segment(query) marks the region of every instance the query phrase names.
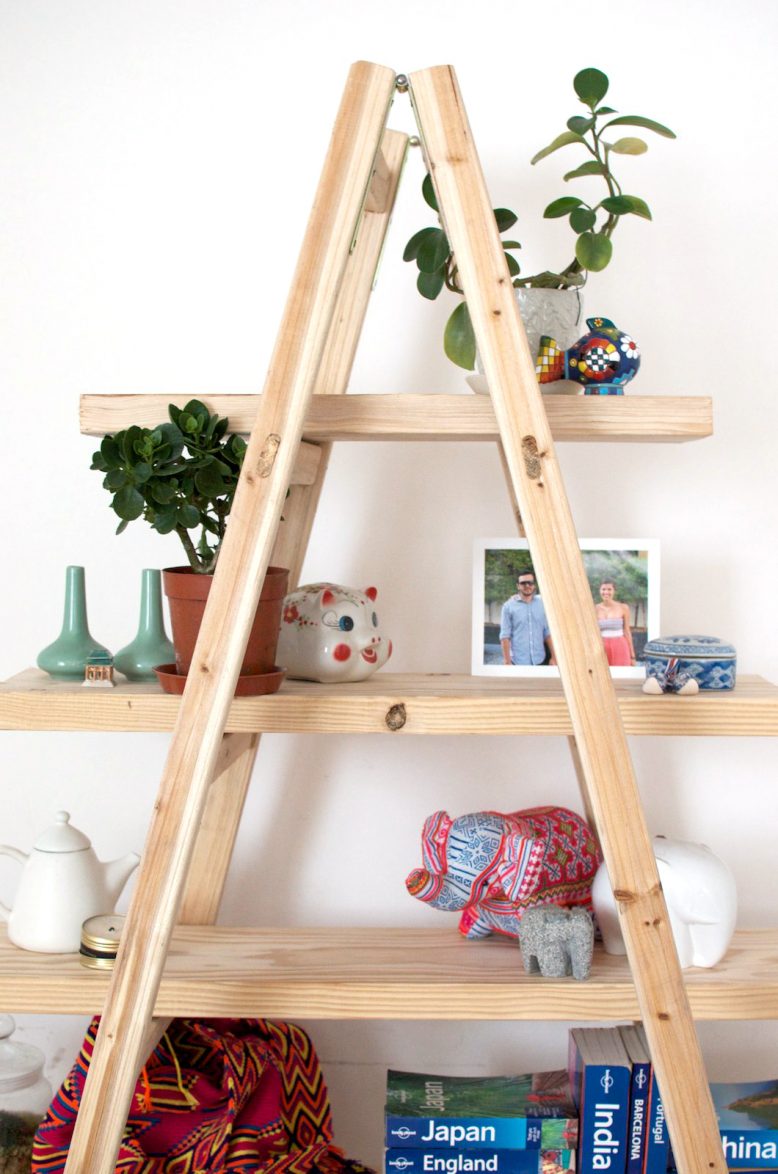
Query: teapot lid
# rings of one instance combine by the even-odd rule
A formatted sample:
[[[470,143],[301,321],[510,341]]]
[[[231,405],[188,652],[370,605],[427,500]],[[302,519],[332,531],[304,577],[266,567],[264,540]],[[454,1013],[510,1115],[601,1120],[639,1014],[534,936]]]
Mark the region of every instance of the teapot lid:
[[[10,1092],[28,1087],[36,1083],[41,1074],[44,1062],[44,1056],[40,1049],[32,1045],[15,1042],[9,1039],[15,1029],[15,1022],[11,1016],[0,1014],[0,1093]]]
[[[56,813],[55,822],[41,834],[34,844],[34,848],[39,851],[55,853],[63,853],[80,851],[91,847],[91,842],[83,833],[69,825],[70,814],[64,811],[60,811]]]

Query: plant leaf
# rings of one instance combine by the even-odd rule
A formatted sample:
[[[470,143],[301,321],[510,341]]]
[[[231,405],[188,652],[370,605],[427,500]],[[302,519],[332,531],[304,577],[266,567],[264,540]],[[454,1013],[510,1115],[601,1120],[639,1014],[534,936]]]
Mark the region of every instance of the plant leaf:
[[[597,115],[601,116],[609,114],[616,113],[616,109],[606,106],[596,108],[598,109],[593,112]]]
[[[584,116],[576,115],[567,120],[567,128],[571,131],[582,136],[586,134],[594,125],[594,118],[588,118]]]
[[[444,287],[445,279],[442,269],[432,273],[419,272],[416,283],[419,293],[424,297],[430,300],[435,300],[438,296]]]
[[[610,213],[621,215],[631,213],[651,221],[652,217],[648,206],[640,197],[623,194],[615,197],[608,197],[601,202],[601,207]]]
[[[585,232],[577,238],[575,249],[576,259],[586,269],[593,272],[602,271],[608,264],[612,255],[612,245],[610,240],[600,233]]]
[[[547,156],[566,145],[574,143],[582,143],[584,141],[580,135],[571,131],[566,131],[558,136],[546,147],[537,153],[530,161],[533,165],[543,158]]]
[[[435,212],[439,211],[437,200],[430,175],[427,173],[422,184],[422,193],[425,201]]]
[[[593,228],[596,222],[596,213],[589,208],[584,207],[580,207],[575,209],[571,212],[569,220],[571,228],[578,234],[588,231]]]
[[[507,253],[506,252],[506,257],[509,273],[511,277],[518,276],[520,272],[520,268],[519,264],[514,257]]]
[[[619,139],[614,143],[609,145],[611,151],[617,154],[630,155],[639,155],[645,153],[648,149],[648,144],[642,139],[635,137],[624,137]]]
[[[661,136],[673,139],[677,137],[673,131],[653,120],[641,116],[627,115],[614,118],[604,126],[603,130],[615,125],[623,125],[636,126],[651,130]]]
[[[573,87],[580,100],[592,109],[602,100],[609,88],[609,79],[603,72],[591,66],[577,73],[573,80]]]
[[[439,229],[432,227],[428,227],[420,230],[412,236],[406,245],[403,254],[403,261],[411,261],[416,259],[421,246],[430,234],[439,232]]]
[[[467,370],[473,370],[475,365],[476,342],[469,311],[465,302],[461,302],[455,309],[449,318],[444,331],[444,349],[448,358],[457,365]]]
[[[448,239],[442,229],[434,229],[432,235],[428,235],[422,243],[418,251],[416,262],[420,272],[433,273],[441,269],[445,264],[450,252]]]
[[[118,491],[113,498],[112,505],[113,509],[122,520],[129,521],[136,519],[143,513],[145,503],[143,497],[133,485],[127,485]]]
[[[590,160],[573,171],[567,173],[562,177],[566,181],[575,178],[597,175],[603,175],[607,172],[604,165],[594,160]]]
[[[548,205],[543,214],[544,218],[559,218],[567,215],[580,206],[583,202],[581,198],[570,196],[566,196],[557,199]]]
[[[518,217],[512,210],[504,208],[493,209],[499,232],[501,233],[512,227],[517,222]]]

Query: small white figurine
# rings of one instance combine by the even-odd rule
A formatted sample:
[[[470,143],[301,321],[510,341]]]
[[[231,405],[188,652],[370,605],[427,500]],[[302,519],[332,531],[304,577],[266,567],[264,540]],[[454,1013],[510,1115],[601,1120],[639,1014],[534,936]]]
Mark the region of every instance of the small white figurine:
[[[734,932],[737,909],[737,895],[734,879],[728,865],[703,844],[656,836],[652,840],[660,879],[681,968],[712,967],[725,955]],[[607,953],[625,954],[617,910],[604,863],[598,870],[592,888],[592,902]]]
[[[391,641],[381,635],[378,617],[375,610],[376,588],[370,587],[363,591],[330,583],[318,583],[301,587],[284,598],[277,656],[278,664],[287,670],[287,677],[324,682],[351,682],[363,680],[385,664],[392,652]]]

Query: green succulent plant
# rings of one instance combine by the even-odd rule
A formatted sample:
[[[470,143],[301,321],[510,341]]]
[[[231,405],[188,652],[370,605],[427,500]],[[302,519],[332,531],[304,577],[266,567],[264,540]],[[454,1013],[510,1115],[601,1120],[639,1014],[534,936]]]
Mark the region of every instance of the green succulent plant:
[[[566,195],[553,200],[544,211],[544,219],[566,218],[575,236],[573,260],[557,273],[547,270],[524,277],[513,252],[522,247],[517,240],[503,240],[509,272],[515,287],[567,289],[584,285],[590,272],[599,272],[608,266],[613,254],[612,236],[622,216],[632,215],[651,220],[650,208],[641,197],[624,192],[612,169],[612,156],[641,155],[649,149],[644,139],[634,136],[613,135],[613,128],[637,127],[670,139],[676,137],[673,131],[654,120],[638,115],[619,115],[615,109],[601,104],[609,88],[609,78],[597,68],[587,68],[574,75],[573,86],[576,94],[589,113],[571,116],[566,129],[531,159],[533,165],[566,146],[581,146],[590,157],[562,176],[565,182],[583,178],[602,177],[607,193],[593,205],[580,196]],[[433,301],[445,289],[462,296],[456,263],[443,226],[425,228],[415,233],[406,245],[402,259],[417,263],[417,288],[422,296]],[[460,302],[449,318],[444,331],[444,351],[455,364],[471,371],[475,365],[476,342],[466,302]],[[518,217],[508,208],[493,209],[500,234],[516,224]],[[422,185],[423,200],[435,211],[439,211],[430,175],[426,175]]]
[[[111,507],[120,519],[117,534],[125,530],[131,521],[142,518],[161,534],[176,533],[184,547],[189,565],[197,573],[211,573],[215,568],[246,449],[246,441],[237,434],[226,435],[228,420],[210,412],[202,402],[192,399],[182,408],[169,404],[170,422],[154,428],[132,426],[104,438],[98,451],[93,454],[91,468],[104,473],[103,486],[111,495]]]

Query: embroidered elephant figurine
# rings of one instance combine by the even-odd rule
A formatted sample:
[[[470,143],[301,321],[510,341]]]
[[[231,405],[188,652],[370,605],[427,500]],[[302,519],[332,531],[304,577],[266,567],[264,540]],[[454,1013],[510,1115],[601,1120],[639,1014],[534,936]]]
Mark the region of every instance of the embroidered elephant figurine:
[[[545,904],[527,909],[521,919],[518,930],[519,944],[526,974],[539,973],[544,977],[565,977],[571,974],[577,981],[588,978],[593,953],[594,927],[591,914],[581,906],[568,909],[552,904]]]
[[[468,938],[481,938],[495,932],[516,937],[523,913],[532,906],[545,903],[590,908],[590,889],[601,859],[594,837],[580,816],[564,808],[547,806],[510,813],[478,812],[452,819],[445,811],[438,811],[426,819],[422,833],[423,868],[414,870],[405,881],[409,894],[443,911],[462,911],[458,930]]]

